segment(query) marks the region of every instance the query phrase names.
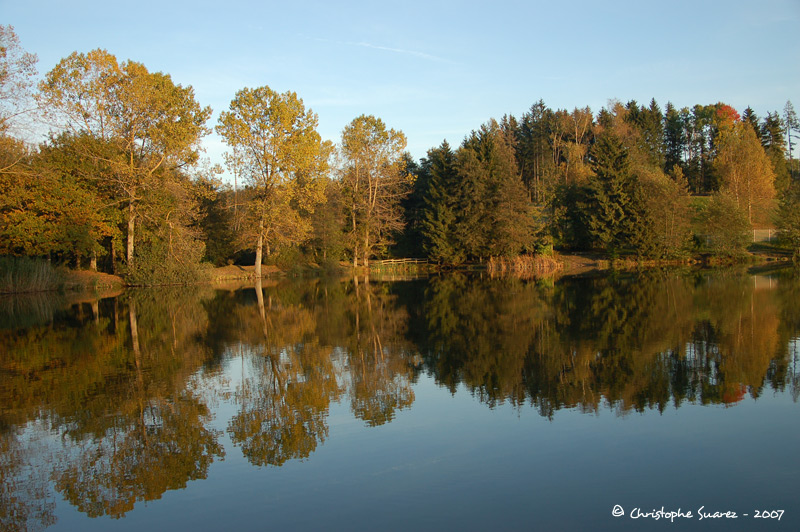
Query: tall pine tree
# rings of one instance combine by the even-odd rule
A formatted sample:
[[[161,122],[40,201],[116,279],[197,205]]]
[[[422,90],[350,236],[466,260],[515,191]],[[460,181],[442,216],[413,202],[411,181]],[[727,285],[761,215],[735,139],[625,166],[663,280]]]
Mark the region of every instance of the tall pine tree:
[[[464,250],[457,238],[456,227],[459,199],[458,177],[455,166],[455,155],[446,140],[439,147],[429,150],[427,159],[423,160],[421,173],[427,181],[427,186],[422,213],[422,226],[423,248],[429,258],[435,261],[458,265],[466,259]]]
[[[588,205],[586,210],[587,226],[596,246],[614,254],[629,243],[636,216],[635,193],[634,180],[631,174],[627,148],[616,135],[607,131],[599,136],[591,152],[591,165],[597,177],[590,184]]]

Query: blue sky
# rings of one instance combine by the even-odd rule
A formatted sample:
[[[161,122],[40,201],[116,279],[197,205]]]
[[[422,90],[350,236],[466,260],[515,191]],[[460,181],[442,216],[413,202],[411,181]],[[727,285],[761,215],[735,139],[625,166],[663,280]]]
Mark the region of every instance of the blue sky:
[[[278,91],[294,91],[318,114],[320,135],[336,143],[344,126],[360,114],[373,114],[407,135],[409,152],[418,159],[446,138],[453,146],[487,120],[509,114],[519,116],[540,98],[553,109],[590,106],[595,113],[611,99],[644,103],[655,97],[663,109],[668,100],[679,107],[723,101],[741,111],[749,104],[761,118],[769,111],[781,111],[788,99],[800,110],[800,0],[648,1],[494,2],[417,1],[397,2],[239,2],[113,2],[85,1],[57,2],[0,0],[0,23],[13,25],[24,49],[37,54],[42,74],[71,52],[105,48],[119,59],[141,61],[152,71],[168,72],[177,83],[193,86],[199,102],[215,109],[211,125],[240,88],[267,85]],[[222,163],[223,144],[214,135],[203,142],[212,161]]]

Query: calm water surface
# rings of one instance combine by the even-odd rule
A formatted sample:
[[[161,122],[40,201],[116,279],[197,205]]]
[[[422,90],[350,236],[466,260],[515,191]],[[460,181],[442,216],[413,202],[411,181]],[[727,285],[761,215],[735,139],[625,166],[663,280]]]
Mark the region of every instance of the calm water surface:
[[[119,297],[76,303],[55,296],[0,299],[0,529],[13,530],[800,530],[800,404],[800,274],[793,269],[756,273],[743,270],[651,272],[562,279],[555,283],[495,280],[456,274],[419,281],[340,281],[266,282],[258,289],[136,290]],[[671,524],[658,510],[681,513]],[[736,519],[708,515],[735,511]]]

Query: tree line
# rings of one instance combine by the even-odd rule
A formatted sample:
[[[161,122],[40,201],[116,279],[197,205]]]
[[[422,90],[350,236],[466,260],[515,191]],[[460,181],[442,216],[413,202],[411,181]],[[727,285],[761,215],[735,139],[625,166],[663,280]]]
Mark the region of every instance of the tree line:
[[[790,236],[796,225],[788,222],[796,204],[797,162],[792,159],[785,140],[793,138],[797,122],[791,103],[787,103],[785,120],[773,112],[761,121],[749,107],[742,115],[724,103],[678,110],[670,103],[663,112],[654,99],[647,105],[612,101],[595,116],[589,108],[553,111],[540,100],[519,118],[505,115],[500,122],[491,120],[469,135],[455,151],[446,142],[431,150],[415,171],[418,177],[407,218],[417,233],[418,251],[443,262],[456,262],[489,256],[516,254],[556,246],[563,249],[601,250],[612,255],[625,253],[654,258],[680,257],[698,251],[732,254],[743,250],[752,225],[770,225],[777,220]],[[775,217],[776,198],[780,200],[781,216]]]
[[[800,129],[792,104],[761,119],[749,107],[741,115],[725,103],[685,108],[612,101],[595,115],[589,107],[555,111],[539,101],[520,117],[493,118],[467,135],[456,149],[444,142],[417,163],[406,151],[406,136],[372,115],[361,115],[345,126],[338,144],[320,138],[317,116],[294,91],[280,93],[267,86],[240,89],[214,125],[208,124],[213,111],[197,102],[193,89],[131,60],[121,62],[105,50],[69,54],[36,84],[36,57],[23,50],[11,26],[2,26],[0,96],[0,254],[38,257],[126,275],[130,282],[178,282],[196,279],[209,264],[253,263],[259,275],[262,263],[295,264],[303,261],[332,265],[344,260],[366,267],[373,258],[410,255],[448,264],[551,251],[552,247],[661,258],[683,256],[699,250],[730,254],[741,251],[752,224],[773,223],[773,212],[795,250],[800,249],[797,179],[800,172],[791,150]],[[222,182],[222,165],[200,159],[202,140],[214,129],[228,146],[224,162],[234,182]],[[48,139],[34,147],[15,133],[34,111],[50,126]]]

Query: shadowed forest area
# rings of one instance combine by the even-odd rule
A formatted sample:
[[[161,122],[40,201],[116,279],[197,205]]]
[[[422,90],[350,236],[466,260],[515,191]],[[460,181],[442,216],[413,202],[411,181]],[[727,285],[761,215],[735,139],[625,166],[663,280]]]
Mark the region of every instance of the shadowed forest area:
[[[25,51],[10,26],[1,26],[0,41],[0,254],[123,275],[129,284],[179,284],[200,280],[212,266],[249,263],[260,277],[262,263],[288,269],[304,263],[330,269],[346,262],[358,267],[387,256],[424,258],[446,266],[528,255],[549,256],[555,250],[599,252],[610,257],[680,260],[700,254],[739,257],[753,241],[753,229],[775,229],[781,249],[796,256],[800,253],[800,166],[792,154],[800,127],[792,103],[759,118],[751,108],[739,111],[722,102],[681,108],[668,104],[611,101],[597,112],[589,108],[552,109],[540,100],[521,115],[491,119],[468,134],[457,148],[444,142],[417,162],[406,151],[406,136],[372,115],[357,116],[343,130],[337,144],[319,137],[317,116],[295,92],[278,93],[267,86],[240,89],[214,125],[209,123],[213,111],[198,102],[192,89],[133,60],[121,61],[103,49],[69,54],[39,80],[36,56]],[[202,140],[214,129],[228,147],[223,161],[202,160]],[[23,282],[5,274],[21,263],[4,262],[4,292]],[[35,146],[23,140],[31,129],[48,131],[47,139]]]

